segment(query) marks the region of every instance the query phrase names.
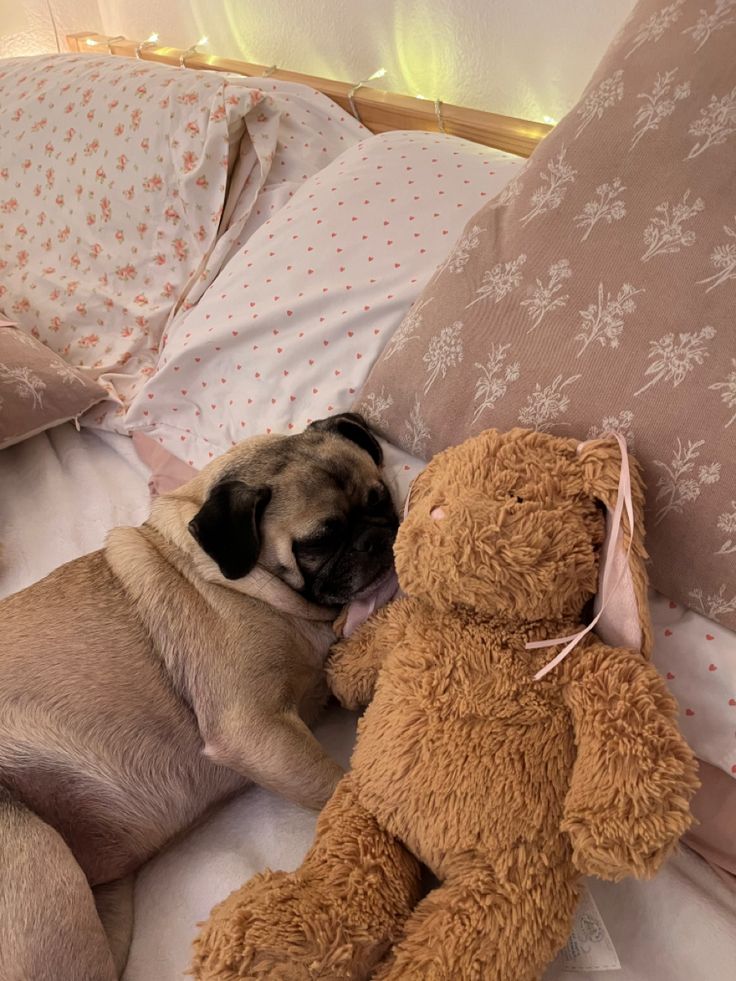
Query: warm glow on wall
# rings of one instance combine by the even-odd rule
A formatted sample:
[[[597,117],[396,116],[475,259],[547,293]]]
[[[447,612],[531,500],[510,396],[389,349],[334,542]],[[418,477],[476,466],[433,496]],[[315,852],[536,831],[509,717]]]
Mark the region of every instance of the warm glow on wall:
[[[51,15],[42,9],[37,17],[30,17],[25,3],[13,3],[9,1],[1,4],[3,13],[0,17],[0,57],[22,56],[48,53],[57,51],[55,24]]]
[[[2,23],[2,36],[4,37],[23,33],[29,29],[28,16],[22,4],[15,4],[3,10]]]

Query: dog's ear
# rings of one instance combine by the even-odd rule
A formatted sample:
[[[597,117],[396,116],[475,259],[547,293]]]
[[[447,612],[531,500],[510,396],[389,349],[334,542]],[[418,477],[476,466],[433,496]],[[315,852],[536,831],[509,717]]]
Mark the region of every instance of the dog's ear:
[[[332,432],[352,441],[368,453],[379,468],[383,462],[383,453],[380,445],[371,431],[364,417],[357,413],[347,412],[312,422],[308,428],[322,432]]]
[[[261,545],[260,524],[264,511],[271,498],[271,490],[268,486],[252,487],[239,480],[227,480],[216,484],[211,490],[205,502],[188,526],[190,532],[201,547],[217,564],[225,579],[234,580],[246,576],[254,567],[259,557]]]

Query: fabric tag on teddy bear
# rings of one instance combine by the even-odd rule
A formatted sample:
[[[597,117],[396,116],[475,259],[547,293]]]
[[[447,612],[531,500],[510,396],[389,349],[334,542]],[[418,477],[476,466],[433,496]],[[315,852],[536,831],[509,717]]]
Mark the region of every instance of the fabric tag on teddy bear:
[[[621,965],[615,949],[596,904],[587,887],[582,884],[580,899],[575,916],[571,934],[565,946],[557,956],[554,967],[563,972],[591,972],[621,970]]]

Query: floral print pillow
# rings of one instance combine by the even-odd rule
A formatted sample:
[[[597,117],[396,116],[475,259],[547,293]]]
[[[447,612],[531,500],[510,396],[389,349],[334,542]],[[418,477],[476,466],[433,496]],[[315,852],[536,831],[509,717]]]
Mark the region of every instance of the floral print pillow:
[[[446,249],[481,202],[491,199],[522,166],[522,159],[441,134],[400,131],[371,136],[347,150],[298,189],[288,203],[256,230],[227,262],[215,282],[193,309],[176,318],[168,332],[158,369],[133,402],[126,418],[131,429],[143,430],[190,465],[201,467],[239,440],[258,433],[296,431],[315,419],[349,407],[372,363],[442,259]]]
[[[643,464],[648,487],[648,537],[652,584],[661,592],[734,629],[736,623],[736,129],[736,2],[721,0],[641,0],[602,61],[579,103],[534,152],[521,173],[471,219],[455,248],[414,305],[376,363],[356,404],[388,438],[423,458],[486,428],[526,427],[586,439],[617,429]]]
[[[176,308],[198,296],[214,276],[232,238],[236,238],[269,171],[277,143],[278,110],[256,83],[209,72],[185,71],[157,64],[91,54],[10,59],[0,65],[0,311],[73,365],[95,370],[110,396],[96,422],[118,429],[127,404],[155,368],[164,331]],[[237,203],[227,200],[233,182],[237,184]]]
[[[10,322],[0,319],[0,450],[58,424],[74,419],[105,397],[106,391],[85,373],[70,366],[32,337],[25,334]]]

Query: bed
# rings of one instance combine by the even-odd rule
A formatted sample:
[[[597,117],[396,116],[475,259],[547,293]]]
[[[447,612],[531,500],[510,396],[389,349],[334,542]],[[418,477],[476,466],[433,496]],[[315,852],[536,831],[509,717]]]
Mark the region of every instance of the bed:
[[[125,432],[143,431],[196,468],[234,439],[267,427],[286,432],[321,414],[348,408],[379,351],[383,349],[447,250],[447,243],[435,235],[428,254],[412,244],[421,220],[432,227],[429,213],[416,220],[410,203],[389,218],[397,232],[380,258],[359,242],[328,264],[313,262],[302,273],[314,297],[295,274],[292,295],[277,296],[257,326],[250,321],[265,297],[241,300],[243,287],[256,291],[248,265],[267,270],[276,262],[274,239],[285,246],[318,205],[329,214],[340,242],[356,219],[333,192],[338,180],[367,192],[372,153],[380,154],[379,168],[390,167],[386,152],[439,155],[446,165],[457,150],[452,137],[438,135],[432,143],[401,133],[380,144],[344,116],[334,120],[334,148],[324,166],[279,184],[266,182],[239,231],[223,250],[223,267],[169,329],[158,370],[148,374],[126,402],[125,426],[89,415],[81,429],[69,422],[3,450],[0,459],[0,537],[3,543],[0,597],[25,587],[64,562],[101,546],[110,527],[143,522],[150,502],[149,473]],[[731,976],[736,958],[736,889],[697,854],[683,845],[653,882],[588,883],[590,905],[576,924],[576,937],[545,975],[546,980],[594,977],[612,970],[623,981],[719,981]],[[172,981],[186,970],[196,925],[226,893],[263,868],[296,868],[312,839],[316,817],[253,786],[151,862],[138,875],[135,898],[135,931],[124,981]],[[313,364],[289,350],[249,418],[244,406],[213,401],[209,428],[192,429],[211,398],[189,396],[190,387],[217,385],[228,366],[239,394],[249,390],[234,379],[240,332],[250,329],[258,344],[273,343],[270,359],[276,364],[289,337],[295,351],[301,338],[291,318],[300,301],[306,318],[324,300],[326,321],[316,345],[341,354],[323,366],[324,390],[314,382]],[[497,194],[519,173],[521,157],[464,143],[463,178],[455,177],[440,221],[449,242],[465,223],[459,212],[479,194]],[[660,668],[692,659],[694,638],[708,634],[734,662],[734,634],[654,593],[652,607]],[[347,766],[355,734],[356,715],[331,707],[317,727],[319,738],[336,759]],[[402,449],[387,446],[387,467],[398,502],[423,464],[411,439]],[[722,728],[720,716],[696,732],[685,716],[682,724],[703,758],[724,769],[726,759],[716,734]],[[347,278],[358,269],[380,269],[366,278],[354,307],[322,298],[340,270]],[[211,379],[200,382],[201,340],[216,323],[221,333],[206,341],[208,357],[220,356]],[[353,337],[370,309],[375,348],[355,348]],[[399,171],[422,166],[413,161],[392,172],[392,187],[400,180]],[[399,287],[386,286],[379,303],[378,286],[394,274]],[[133,53],[136,42],[116,42],[124,55]],[[254,345],[252,390],[259,389]],[[423,180],[438,171],[434,155]],[[712,657],[713,646],[704,647],[694,655]],[[289,80],[290,92],[296,99],[301,89]],[[376,229],[366,229],[362,239],[369,242]],[[403,189],[408,201],[414,176]],[[76,37],[77,49],[90,36]],[[679,684],[689,685],[684,668]]]
[[[107,530],[120,524],[140,524],[149,506],[148,468],[140,461],[128,436],[87,431],[66,424],[3,451],[0,469],[4,562],[0,578],[0,595],[6,595],[37,580],[62,563],[101,546]],[[295,869],[311,842],[316,816],[253,786],[151,862],[138,874],[135,897],[135,931],[124,981],[173,981],[182,977],[189,964],[189,949],[198,923],[221,898],[263,867]],[[736,889],[694,852],[683,846],[653,882],[628,881],[616,885],[590,880],[588,886],[621,965],[615,976],[625,981],[692,981],[695,977],[716,981],[729,978],[736,953],[733,919],[736,914]],[[342,765],[348,764],[355,733],[356,715],[332,706],[316,728],[321,742]],[[594,980],[600,971],[568,970],[562,956],[545,976],[545,981]],[[396,452],[387,462],[398,496],[408,481],[406,465],[420,463]],[[611,964],[609,948],[582,937],[589,963]],[[659,617],[667,617],[667,607],[662,603]]]

